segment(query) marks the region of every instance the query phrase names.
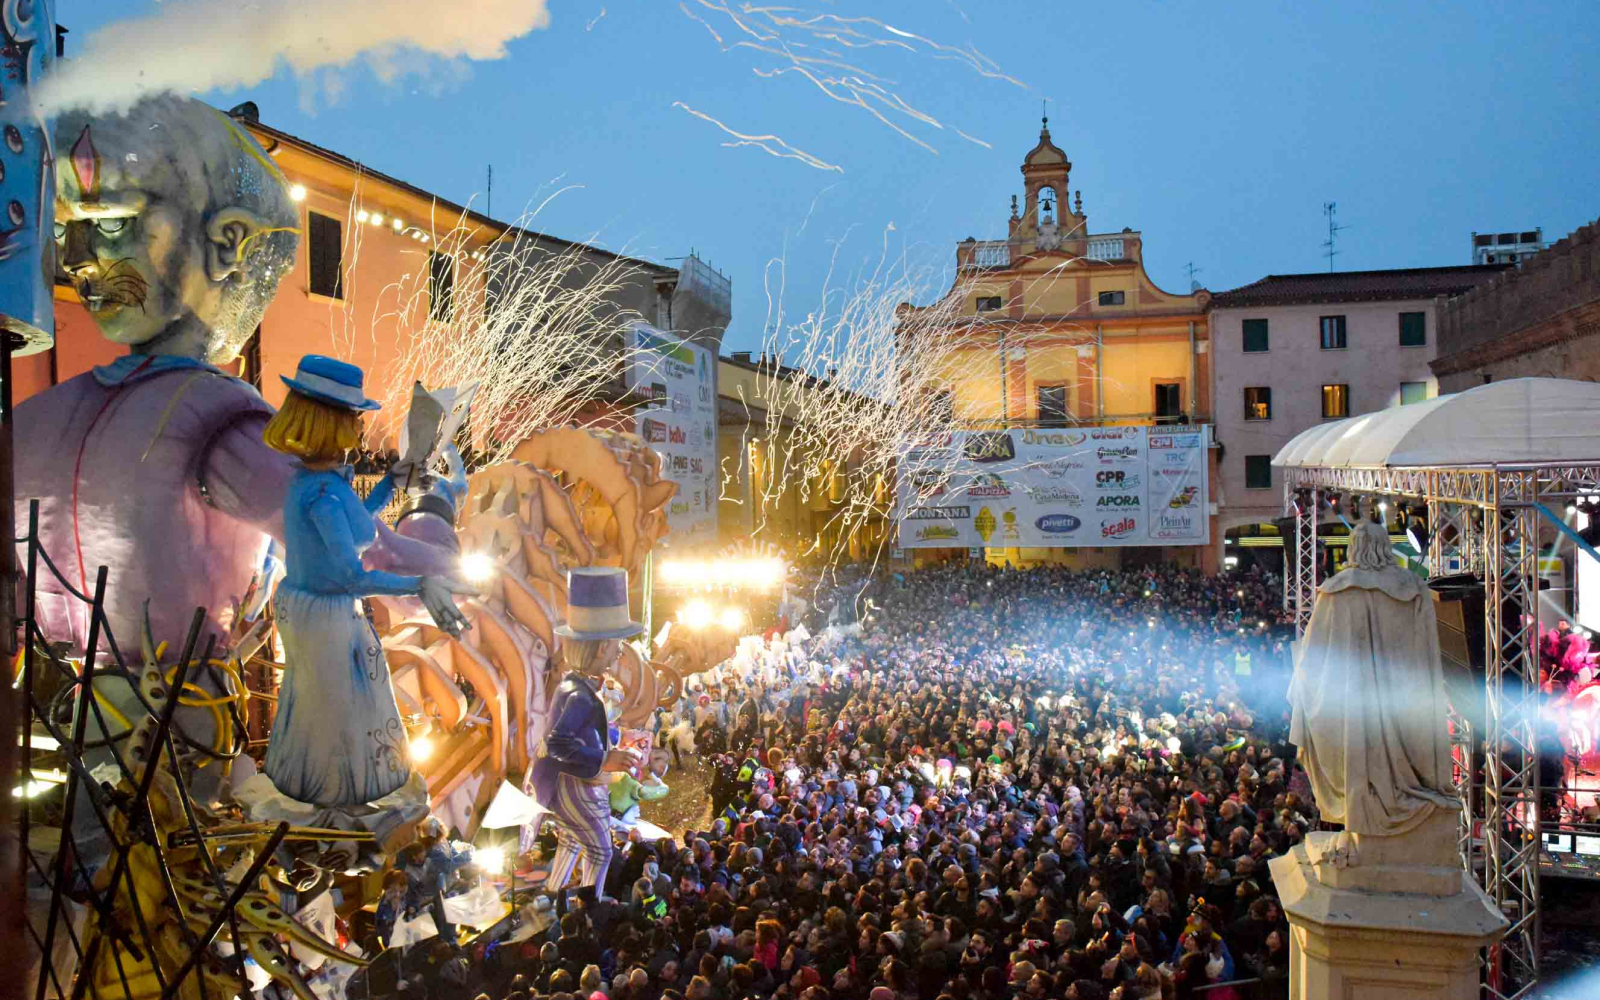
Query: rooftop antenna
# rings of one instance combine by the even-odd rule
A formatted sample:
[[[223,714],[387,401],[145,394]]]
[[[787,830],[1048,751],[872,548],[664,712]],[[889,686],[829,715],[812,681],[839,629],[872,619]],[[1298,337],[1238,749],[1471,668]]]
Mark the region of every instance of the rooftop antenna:
[[[1336,213],[1336,202],[1324,202],[1323,211],[1328,220],[1328,238],[1322,245],[1325,249],[1323,254],[1329,261],[1328,269],[1330,273],[1334,271],[1334,257],[1340,252],[1335,248],[1336,233],[1351,227],[1336,225],[1335,221]]]
[[[486,216],[492,219],[492,184],[493,174],[492,163],[487,168]]]
[[[1192,261],[1186,264],[1185,269],[1189,279],[1191,292],[1197,291],[1200,287],[1199,283],[1194,280],[1195,275],[1202,272],[1204,268],[1197,268]]]

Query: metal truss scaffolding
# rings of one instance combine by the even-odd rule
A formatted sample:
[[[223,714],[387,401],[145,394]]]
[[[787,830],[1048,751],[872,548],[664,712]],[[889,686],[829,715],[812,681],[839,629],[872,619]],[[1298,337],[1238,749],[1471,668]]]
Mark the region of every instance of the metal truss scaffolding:
[[[1428,513],[1427,563],[1431,577],[1467,571],[1480,577],[1485,587],[1485,727],[1475,734],[1468,719],[1477,713],[1452,709],[1449,720],[1457,790],[1464,804],[1461,846],[1464,863],[1512,924],[1502,943],[1485,956],[1484,996],[1493,1000],[1517,1000],[1534,994],[1539,978],[1539,903],[1540,795],[1537,752],[1539,725],[1538,600],[1539,505],[1558,510],[1580,497],[1600,494],[1600,461],[1578,464],[1387,468],[1286,467],[1284,512],[1296,520],[1295,563],[1286,567],[1285,601],[1303,636],[1315,601],[1317,564],[1316,519],[1320,499],[1329,494],[1423,501]]]

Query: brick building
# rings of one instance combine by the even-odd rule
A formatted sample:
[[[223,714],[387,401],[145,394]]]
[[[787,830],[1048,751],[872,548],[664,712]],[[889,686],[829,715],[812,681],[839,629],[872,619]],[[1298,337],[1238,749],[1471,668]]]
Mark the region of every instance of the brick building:
[[[1441,392],[1453,392],[1493,380],[1530,376],[1600,380],[1600,241],[1600,220],[1594,221],[1467,294],[1438,304],[1438,356],[1430,363]]]

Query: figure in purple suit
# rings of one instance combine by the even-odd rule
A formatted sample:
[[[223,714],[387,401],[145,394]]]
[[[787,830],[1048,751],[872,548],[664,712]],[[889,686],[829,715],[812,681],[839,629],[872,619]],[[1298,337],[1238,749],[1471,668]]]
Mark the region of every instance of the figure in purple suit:
[[[555,894],[565,887],[580,856],[583,861],[581,884],[602,893],[613,850],[610,831],[609,786],[613,773],[632,769],[641,759],[635,750],[613,748],[604,704],[598,696],[605,672],[620,655],[620,640],[639,634],[643,626],[629,619],[627,573],[621,568],[589,567],[568,572],[568,618],[555,632],[564,639],[562,649],[566,672],[556,688],[551,705],[552,726],[528,772],[527,790],[539,806],[550,812],[557,828],[558,848],[546,887]]]

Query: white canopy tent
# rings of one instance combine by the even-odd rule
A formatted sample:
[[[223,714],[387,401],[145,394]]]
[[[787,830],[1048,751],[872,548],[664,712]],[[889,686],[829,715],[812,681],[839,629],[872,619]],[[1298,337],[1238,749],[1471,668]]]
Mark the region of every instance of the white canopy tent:
[[[1438,467],[1468,468],[1495,465],[1549,465],[1600,460],[1600,383],[1547,378],[1524,378],[1482,385],[1465,391],[1315,426],[1292,438],[1272,460],[1276,466],[1308,469]]]

